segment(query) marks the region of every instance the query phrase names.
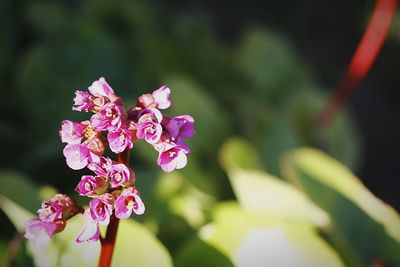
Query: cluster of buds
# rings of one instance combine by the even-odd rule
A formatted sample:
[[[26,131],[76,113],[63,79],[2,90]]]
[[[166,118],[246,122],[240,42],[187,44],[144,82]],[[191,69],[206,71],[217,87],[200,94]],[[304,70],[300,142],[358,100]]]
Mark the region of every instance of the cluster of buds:
[[[75,190],[81,195],[92,198],[88,208],[55,209],[52,200],[43,202],[42,207],[39,211],[39,217],[27,221],[25,237],[31,240],[37,245],[45,246],[53,235],[63,230],[65,226],[66,219],[70,218],[78,212],[85,213],[86,223],[76,240],[78,242],[99,240],[100,236],[99,225],[108,225],[112,215],[121,220],[130,217],[132,213],[143,214],[145,209],[138,190],[135,185],[136,176],[133,170],[127,166],[127,162],[117,162],[108,157],[104,156],[107,143],[113,153],[120,154],[131,149],[137,140],[143,139],[152,146],[158,153],[157,163],[163,171],[168,172],[185,167],[190,150],[184,139],[194,136],[194,119],[188,115],[184,115],[171,118],[162,114],[160,110],[169,108],[172,104],[169,98],[170,88],[163,86],[150,94],[145,94],[139,97],[136,106],[126,110],[121,98],[116,95],[104,78],[100,78],[91,85],[87,91],[76,91],[74,101],[73,110],[94,113],[89,120],[81,122],[75,122],[67,120],[62,121],[60,133],[61,141],[66,144],[63,152],[67,164],[71,169],[78,170],[88,167],[95,175],[83,175]]]

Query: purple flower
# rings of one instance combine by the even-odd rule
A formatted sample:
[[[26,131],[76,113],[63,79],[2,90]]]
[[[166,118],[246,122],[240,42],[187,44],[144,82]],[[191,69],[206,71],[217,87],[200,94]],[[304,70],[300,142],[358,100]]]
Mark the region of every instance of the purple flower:
[[[157,160],[157,164],[161,167],[164,172],[170,172],[176,169],[180,169],[186,166],[187,162],[187,158],[183,148],[177,145],[172,143],[163,143],[161,148],[159,151],[159,155]]]
[[[148,143],[153,144],[159,141],[161,137],[162,133],[162,128],[161,124],[148,120],[137,125],[137,130],[136,134],[137,138],[141,139],[145,139]]]
[[[165,126],[168,132],[171,137],[172,141],[175,141],[176,139],[185,138],[189,138],[193,137],[194,133],[194,120],[192,116],[188,115],[183,115],[181,116],[177,116],[170,119],[168,121]]]
[[[83,138],[84,132],[87,127],[87,125],[67,120],[63,120],[61,124],[61,129],[59,132],[59,134],[63,143],[74,144],[79,144]]]
[[[170,89],[166,86],[165,85],[156,90],[152,93],[152,95],[156,104],[156,107],[160,109],[166,109],[170,107],[171,103],[171,102],[169,99],[170,93]]]
[[[85,196],[99,195],[103,193],[104,193],[107,188],[107,182],[105,178],[101,176],[95,176],[85,175],[81,177],[81,180],[75,189],[75,191],[79,193],[80,195]]]
[[[65,227],[65,220],[59,220],[52,222],[48,222],[42,221],[38,218],[33,218],[28,220],[25,224],[25,232],[24,237],[32,242],[34,246],[44,247],[48,246],[49,241],[54,234],[62,231]]]
[[[88,209],[86,209],[85,212],[85,219],[86,221],[84,226],[81,232],[78,236],[76,240],[77,243],[86,242],[94,242],[100,239],[100,234],[99,223],[92,220]]]
[[[61,217],[64,209],[55,202],[51,201],[43,201],[41,207],[38,211],[40,221],[47,222],[52,222]]]
[[[124,164],[116,164],[112,165],[108,174],[109,180],[110,178],[110,183],[112,188],[115,188],[122,185],[130,180],[131,176],[131,172],[134,176],[133,170],[128,169]]]
[[[87,112],[92,109],[93,105],[91,100],[91,96],[88,92],[80,91],[76,91],[75,93],[74,104],[72,109],[78,111],[83,111]]]
[[[112,161],[110,158],[102,157],[96,157],[95,159],[91,161],[91,162],[88,166],[89,169],[96,173],[96,175],[100,176],[104,176],[107,177],[107,174],[112,165]]]
[[[107,136],[107,140],[108,140],[111,151],[115,153],[120,153],[124,151],[126,148],[131,149],[133,146],[132,137],[132,133],[128,130],[121,127],[121,128],[118,129],[113,131],[110,131]]]
[[[90,201],[89,206],[89,212],[91,217],[93,221],[99,223],[103,225],[108,225],[109,223],[110,217],[112,214],[112,206],[113,198],[111,194],[107,193],[105,193],[99,197],[94,199]]]
[[[100,110],[100,111],[92,116],[90,122],[94,130],[96,131],[115,130],[121,127],[125,114],[123,107],[122,107],[110,102],[110,103],[105,104]]]
[[[67,164],[71,169],[76,170],[82,169],[88,165],[90,157],[90,151],[87,147],[86,145],[80,144],[69,144],[64,148],[63,153],[66,159]]]
[[[121,194],[116,200],[114,204],[115,210],[115,216],[120,219],[126,219],[131,216],[132,212],[132,211],[136,214],[140,215],[144,213],[145,209],[145,207],[140,197],[136,194],[132,192],[128,189],[124,189]]]

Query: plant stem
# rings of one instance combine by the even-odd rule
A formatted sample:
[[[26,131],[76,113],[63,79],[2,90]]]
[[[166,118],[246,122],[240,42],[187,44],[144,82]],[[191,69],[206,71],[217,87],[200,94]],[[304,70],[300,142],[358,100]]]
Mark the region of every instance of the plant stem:
[[[352,58],[347,70],[346,75],[342,81],[335,90],[333,95],[316,120],[317,126],[324,126],[328,125],[340,109],[353,93],[358,84],[363,80],[372,66],[381,49],[387,35],[396,10],[397,0],[377,0],[374,10],[365,32]]]
[[[110,267],[111,265],[112,257],[114,249],[117,233],[118,229],[119,221],[118,217],[117,219],[114,214],[112,214],[109,225],[108,225],[105,238],[101,240],[101,250],[98,267]],[[127,149],[121,153],[118,154],[118,162],[124,164],[128,166],[129,160],[129,155],[130,151],[131,150]]]

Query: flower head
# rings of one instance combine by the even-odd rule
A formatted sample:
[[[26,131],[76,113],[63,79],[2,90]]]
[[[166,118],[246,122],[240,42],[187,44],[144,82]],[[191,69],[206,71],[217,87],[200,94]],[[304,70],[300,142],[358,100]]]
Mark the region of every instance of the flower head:
[[[133,171],[129,169],[123,164],[115,164],[113,165],[112,165],[108,174],[110,180],[111,188],[115,188],[124,184],[130,180],[132,174],[133,177],[134,175]]]
[[[113,198],[111,194],[107,193],[105,193],[99,197],[92,199],[89,204],[89,213],[93,221],[104,225],[108,225],[110,220],[110,216],[112,215],[112,210]]]
[[[80,144],[69,144],[64,148],[63,152],[64,156],[65,156],[67,165],[72,169],[77,170],[82,169],[88,165],[90,157],[90,151],[86,145]]]
[[[45,247],[47,246],[52,236],[56,233],[62,231],[65,227],[65,220],[58,220],[49,222],[40,220],[39,218],[33,218],[28,220],[25,224],[25,232],[24,237],[31,241],[34,246]]]
[[[171,143],[164,143],[161,148],[159,152],[159,155],[157,160],[157,164],[161,167],[163,171],[167,172],[171,172],[176,169],[180,169],[186,166],[187,162],[187,157],[183,149],[179,146],[175,144]]]
[[[59,132],[59,134],[63,143],[74,144],[79,144],[83,138],[84,132],[87,126],[83,124],[67,120],[63,120],[61,124],[61,129]]]
[[[145,207],[140,197],[140,196],[128,189],[124,189],[121,194],[116,200],[114,204],[115,210],[115,216],[120,219],[126,219],[131,216],[132,212],[132,211],[136,214],[140,215],[144,213],[145,209]]]
[[[107,138],[111,151],[115,153],[120,153],[124,151],[126,149],[130,149],[133,147],[132,136],[131,131],[128,130],[121,127],[121,128],[111,131],[108,133]]]
[[[107,182],[105,178],[101,176],[95,176],[85,175],[81,177],[81,180],[75,189],[76,192],[83,196],[88,196],[99,195],[105,192],[107,188]]]
[[[90,122],[94,130],[96,131],[115,130],[121,127],[122,123],[124,119],[125,113],[124,109],[120,106],[119,106],[114,103],[111,102],[106,104],[99,110],[99,112],[95,114],[91,117]]]

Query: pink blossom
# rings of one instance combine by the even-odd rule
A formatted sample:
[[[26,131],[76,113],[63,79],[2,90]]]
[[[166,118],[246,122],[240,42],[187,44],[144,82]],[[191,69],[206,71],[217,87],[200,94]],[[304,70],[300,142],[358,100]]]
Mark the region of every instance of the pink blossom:
[[[127,149],[131,149],[133,146],[132,137],[132,133],[128,130],[123,128],[119,128],[119,129],[112,131],[109,132],[107,136],[107,140],[108,140],[111,151],[115,153],[120,153]]]
[[[120,219],[126,219],[131,216],[132,212],[132,211],[136,214],[140,215],[144,213],[145,209],[145,207],[139,195],[136,194],[127,189],[124,189],[121,194],[116,200],[114,204],[115,210],[115,216]]]
[[[134,177],[134,173],[133,170],[128,169],[124,164],[115,164],[113,165],[112,165],[108,174],[110,180],[111,188],[115,188],[122,185],[130,180],[131,176],[132,173]]]
[[[100,239],[100,234],[99,223],[92,220],[90,213],[88,209],[86,209],[85,212],[85,219],[86,221],[84,226],[81,232],[78,236],[76,240],[77,243],[86,242],[94,242]]]
[[[93,108],[93,104],[91,100],[91,96],[88,92],[80,91],[76,91],[75,93],[74,104],[72,109],[78,111],[83,111],[87,112]]]
[[[39,217],[40,220],[44,222],[52,222],[56,220],[57,219],[61,218],[63,212],[63,208],[56,203],[57,202],[49,201],[44,201],[43,203],[42,201],[41,207],[38,211]]]
[[[80,144],[69,144],[64,148],[63,152],[64,156],[65,156],[67,165],[72,169],[77,170],[82,169],[88,165],[90,157],[90,151],[87,147],[86,145]]]
[[[185,153],[183,149],[175,144],[171,143],[164,143],[161,148],[159,152],[159,155],[157,160],[157,164],[161,167],[164,172],[170,172],[176,169],[180,169],[186,166],[187,162],[187,158]]]
[[[85,144],[91,152],[99,156],[103,155],[105,147],[103,142],[99,137],[95,136],[95,137],[85,140],[83,144]]]
[[[54,203],[59,207],[62,209],[63,216],[66,213],[70,213],[74,207],[74,204],[70,197],[64,194],[57,194],[48,201]]]
[[[63,120],[61,124],[61,129],[59,132],[59,134],[63,143],[74,144],[79,144],[83,138],[84,132],[87,126],[83,124],[67,120]]]
[[[165,127],[174,142],[176,139],[185,138],[189,138],[193,137],[194,133],[194,120],[192,116],[188,115],[183,115],[181,116],[177,116],[170,119],[168,121],[165,126]]]
[[[107,193],[106,193],[90,201],[89,205],[89,209],[90,215],[93,221],[99,223],[103,225],[108,225],[110,220],[110,216],[112,215],[112,206],[113,198],[111,194]]]
[[[137,125],[137,130],[136,134],[137,138],[141,139],[145,139],[148,143],[153,144],[159,141],[163,130],[161,124],[160,124],[149,120],[144,122]]]
[[[152,95],[156,104],[156,107],[160,109],[166,109],[170,107],[171,103],[171,102],[169,99],[170,93],[170,89],[166,86],[165,85],[156,90],[152,93]]]
[[[91,161],[91,162],[88,166],[88,168],[96,173],[96,175],[100,176],[104,176],[107,177],[108,172],[111,167],[112,163],[112,161],[110,158],[102,157],[96,157],[95,159]]]
[[[100,79],[93,82],[92,84],[88,89],[91,94],[95,96],[102,96],[106,97],[112,101],[116,100],[118,98],[115,94],[113,89],[111,87],[106,81],[104,77],[101,77]]]
[[[94,130],[96,131],[115,130],[121,127],[125,114],[123,107],[119,106],[114,103],[106,103],[100,110],[100,111],[92,116],[90,122]]]
[[[153,121],[159,123],[163,120],[163,116],[161,112],[158,109],[154,108],[145,108],[147,109],[140,110],[138,114],[139,120],[138,118],[138,123],[142,123],[148,121]]]
[[[25,232],[24,237],[31,241],[34,246],[45,247],[49,244],[51,237],[56,233],[62,231],[65,227],[65,220],[59,220],[52,222],[41,221],[39,218],[33,218],[28,220],[25,224]]]
[[[85,175],[81,177],[81,180],[75,189],[75,191],[79,193],[80,195],[85,196],[99,195],[103,193],[104,193],[107,188],[107,182],[105,178],[100,176],[95,176]]]

